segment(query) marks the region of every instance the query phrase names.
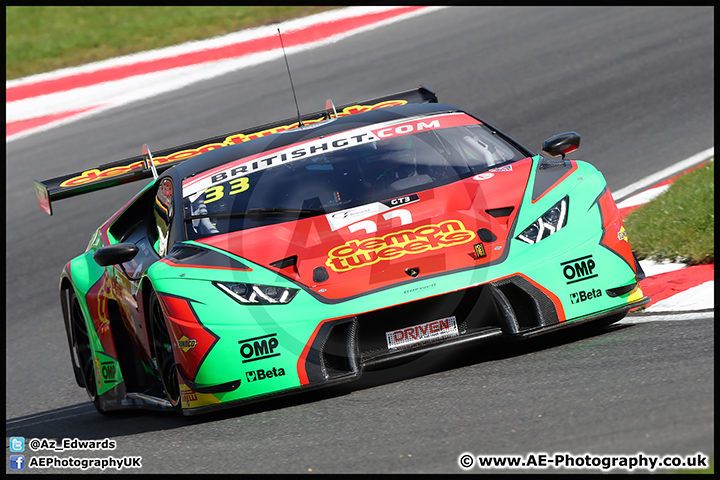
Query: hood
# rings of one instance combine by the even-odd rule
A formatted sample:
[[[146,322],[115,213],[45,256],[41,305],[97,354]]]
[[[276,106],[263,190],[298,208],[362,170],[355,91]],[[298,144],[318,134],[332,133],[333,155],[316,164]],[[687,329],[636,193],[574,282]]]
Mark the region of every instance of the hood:
[[[528,158],[448,185],[324,215],[205,238],[198,242],[218,248],[270,269],[306,287],[327,300],[338,300],[460,269],[482,266],[500,260],[504,255],[508,237],[528,182],[532,160]]]

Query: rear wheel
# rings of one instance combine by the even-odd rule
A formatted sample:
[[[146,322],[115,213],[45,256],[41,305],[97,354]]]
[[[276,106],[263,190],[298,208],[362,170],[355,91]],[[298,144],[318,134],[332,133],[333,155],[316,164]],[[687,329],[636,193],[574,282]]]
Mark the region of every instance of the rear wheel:
[[[169,333],[165,316],[159,299],[157,294],[154,290],[150,292],[149,305],[150,321],[152,332],[152,348],[165,395],[175,409],[180,409],[180,392],[178,375],[172,348],[172,340]]]

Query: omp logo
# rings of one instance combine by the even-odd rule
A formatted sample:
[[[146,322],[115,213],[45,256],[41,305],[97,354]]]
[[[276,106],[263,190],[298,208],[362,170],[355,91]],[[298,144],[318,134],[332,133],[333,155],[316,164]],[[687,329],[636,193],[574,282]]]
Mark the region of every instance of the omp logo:
[[[270,334],[268,335],[262,336],[239,341],[240,347],[240,353],[243,358],[242,363],[250,362],[278,356],[281,354],[273,351],[278,347],[279,343],[276,337],[278,334]]]
[[[572,284],[597,277],[599,274],[593,274],[593,271],[596,266],[591,254],[587,256],[560,263],[564,276],[567,280],[566,285]]]
[[[179,339],[178,340],[178,347],[186,354],[189,350],[194,348],[197,344],[197,343],[196,339],[191,339],[184,335]]]
[[[600,289],[590,289],[592,290],[575,292],[570,294],[571,304],[575,304],[601,297],[602,293]]]
[[[285,372],[283,368],[278,368],[274,367],[270,370],[260,369],[254,371],[250,371],[246,372],[246,377],[248,382],[253,382],[262,380],[270,378],[274,378],[282,376],[285,376]]]
[[[101,362],[101,374],[104,382],[112,382],[116,381],[117,375],[117,368],[115,362]]]
[[[450,220],[435,224],[424,225],[411,230],[402,230],[379,237],[373,237],[362,241],[356,240],[351,240],[329,251],[326,265],[336,272],[342,272],[371,265],[380,261],[396,259],[408,254],[417,254],[432,250],[436,250],[473,241],[476,233],[466,229],[462,222],[457,220]]]

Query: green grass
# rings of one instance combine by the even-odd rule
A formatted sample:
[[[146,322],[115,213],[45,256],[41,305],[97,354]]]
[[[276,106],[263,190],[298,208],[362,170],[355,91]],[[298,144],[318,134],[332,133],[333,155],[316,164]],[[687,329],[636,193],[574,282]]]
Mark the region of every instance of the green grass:
[[[630,242],[639,259],[662,260],[666,259],[692,264],[714,263],[714,160],[707,164],[681,176],[672,183],[669,189],[648,203],[630,213],[624,222]]]
[[[708,468],[704,469],[693,469],[677,471],[674,473],[679,474],[714,474],[714,458],[710,457]]]
[[[6,80],[17,78],[133,53],[226,34],[239,30],[309,15],[333,8],[329,7],[294,6],[270,6],[264,7],[242,6],[207,7],[129,6],[72,6],[68,7],[52,6],[8,6],[6,10]]]

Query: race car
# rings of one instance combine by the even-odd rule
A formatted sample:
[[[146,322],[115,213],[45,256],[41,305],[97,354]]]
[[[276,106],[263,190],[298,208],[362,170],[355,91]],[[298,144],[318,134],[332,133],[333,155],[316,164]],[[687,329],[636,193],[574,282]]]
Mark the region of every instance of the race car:
[[[189,416],[357,379],[370,367],[379,368],[432,351],[502,338],[524,339],[590,322],[603,326],[622,319],[628,311],[648,303],[638,284],[644,275],[630,246],[621,217],[603,175],[588,163],[564,158],[581,143],[575,131],[556,135],[543,142],[542,154],[535,154],[496,128],[460,108],[438,103],[436,94],[424,87],[336,108],[329,99],[324,111],[155,152],[143,145],[142,155],[34,184],[41,209],[52,215],[52,201],[131,181],[152,179],[93,234],[86,251],[66,264],[60,278],[61,305],[75,381],[86,389],[97,411],[106,414],[134,408],[170,410]]]

